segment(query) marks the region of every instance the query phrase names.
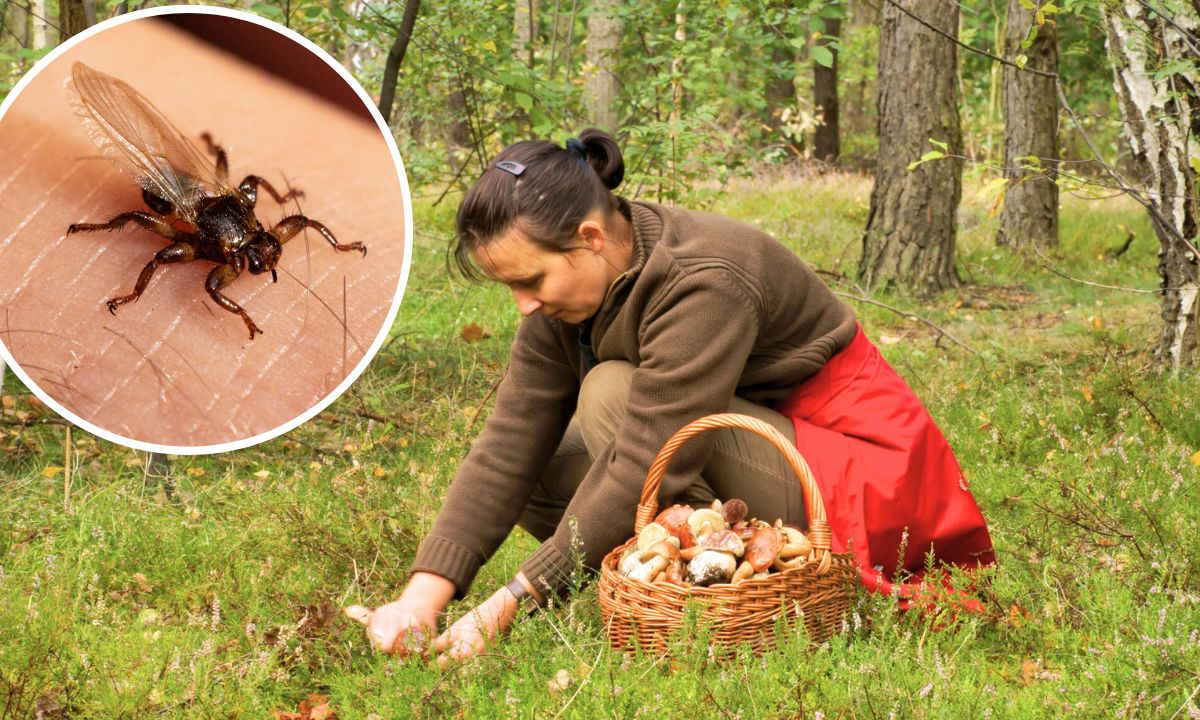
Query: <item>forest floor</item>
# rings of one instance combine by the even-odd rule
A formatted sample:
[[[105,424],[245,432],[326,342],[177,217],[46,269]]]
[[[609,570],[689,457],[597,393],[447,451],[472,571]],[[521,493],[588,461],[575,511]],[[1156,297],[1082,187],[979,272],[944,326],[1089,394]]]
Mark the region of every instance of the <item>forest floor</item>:
[[[208,457],[175,457],[167,483],[144,473],[146,456],[76,430],[72,434],[9,373],[0,418],[0,717],[272,717],[272,711],[333,710],[337,718],[474,717],[751,718],[1200,717],[1200,408],[1195,377],[1166,378],[1151,365],[1160,322],[1156,296],[1096,286],[1155,288],[1157,242],[1140,208],[1125,199],[1064,199],[1060,248],[1041,254],[995,247],[991,199],[968,187],[962,206],[957,264],[964,286],[928,300],[893,292],[870,297],[927,322],[866,302],[851,299],[868,334],[927,404],[955,449],[989,525],[1001,563],[979,582],[987,613],[949,618],[897,612],[887,598],[858,597],[845,633],[816,648],[789,638],[773,653],[719,661],[700,638],[679,638],[672,660],[610,651],[592,585],[552,610],[517,622],[510,638],[472,665],[448,670],[374,655],[360,628],[339,615],[346,603],[377,605],[395,598],[453,472],[480,428],[516,326],[517,314],[504,288],[452,280],[445,267],[455,199],[418,198],[412,273],[398,319],[379,355],[352,389],[302,428],[248,450]],[[850,295],[871,184],[866,176],[834,175],[766,179],[732,186],[713,209],[750,222],[788,243],[839,291]],[[486,567],[458,613],[508,579],[535,541],[518,531]]]

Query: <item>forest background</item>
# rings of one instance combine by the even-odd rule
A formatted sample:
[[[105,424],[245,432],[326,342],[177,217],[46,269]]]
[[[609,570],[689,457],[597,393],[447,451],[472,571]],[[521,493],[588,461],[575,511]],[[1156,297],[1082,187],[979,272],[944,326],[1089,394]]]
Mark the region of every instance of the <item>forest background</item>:
[[[693,716],[699,704],[721,717],[1200,717],[1200,426],[1195,389],[1197,96],[1200,4],[1190,0],[979,0],[638,2],[550,0],[376,3],[323,0],[237,6],[294,28],[340,60],[376,99],[405,160],[415,203],[413,271],[399,317],[376,361],[346,395],[305,426],[250,450],[210,457],[151,457],[72,430],[8,374],[0,422],[0,717],[318,717],[576,717]],[[588,125],[615,131],[626,149],[628,196],[711,209],[757,224],[792,247],[858,310],[868,333],[925,401],[955,447],[988,520],[1001,562],[980,584],[988,612],[963,618],[898,614],[886,598],[859,598],[845,634],[816,649],[795,637],[767,656],[718,663],[699,636],[678,638],[673,660],[610,652],[591,588],[515,627],[512,638],[471,668],[447,670],[374,656],[359,629],[339,619],[341,605],[392,600],[454,470],[484,420],[517,320],[503,290],[451,279],[444,260],[457,198],[499,148],[532,135],[563,141]],[[156,3],[6,0],[0,32],[0,92],[5,93],[53,45],[99,20]],[[517,533],[482,573],[473,601],[511,575],[534,541]]]

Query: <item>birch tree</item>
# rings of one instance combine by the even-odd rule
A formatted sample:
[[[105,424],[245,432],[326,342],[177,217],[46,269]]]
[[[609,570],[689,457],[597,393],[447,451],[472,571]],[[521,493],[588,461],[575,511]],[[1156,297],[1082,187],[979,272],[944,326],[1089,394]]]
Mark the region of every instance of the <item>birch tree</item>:
[[[620,0],[595,0],[588,21],[585,64],[584,105],[589,121],[593,126],[611,133],[616,131],[619,125],[617,106],[619,87],[618,77],[615,70],[623,31],[623,23],[618,14]]]
[[[1135,0],[1102,4],[1108,51],[1113,68],[1115,89],[1138,177],[1128,178],[1117,174],[1117,179],[1132,190],[1149,211],[1160,246],[1158,268],[1162,290],[1161,312],[1163,324],[1155,353],[1160,363],[1175,372],[1194,366],[1197,341],[1197,317],[1200,312],[1198,275],[1196,170],[1190,159],[1200,158],[1200,69],[1200,0],[1169,0],[1153,3]]]

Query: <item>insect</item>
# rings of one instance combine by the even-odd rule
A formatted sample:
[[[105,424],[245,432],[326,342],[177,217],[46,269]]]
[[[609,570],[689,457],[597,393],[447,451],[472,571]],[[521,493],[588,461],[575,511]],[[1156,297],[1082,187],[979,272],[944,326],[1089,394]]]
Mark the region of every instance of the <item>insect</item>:
[[[78,97],[74,107],[90,137],[100,150],[142,188],[142,198],[150,212],[137,210],[120,213],[104,223],[76,223],[69,226],[67,233],[117,230],[129,222],[171,241],[142,268],[132,293],[105,301],[110,312],[140,297],[160,265],[206,260],[217,265],[207,276],[204,289],[219,306],[242,317],[252,339],[262,331],[242,307],[220,292],[246,270],[255,275],[271,272],[273,282],[277,282],[276,266],[286,242],[306,228],[316,230],[337,252],[360,251],[364,257],[368,248],[360,242],[340,244],[325,225],[301,214],[289,215],[267,230],[257,218],[254,211],[260,187],[279,204],[304,196],[302,191],[290,188],[282,196],[265,178],[248,174],[235,188],[230,184],[226,151],[206,132],[200,136],[213,160],[208,158],[141,94],[122,81],[77,62],[72,67],[72,80]]]

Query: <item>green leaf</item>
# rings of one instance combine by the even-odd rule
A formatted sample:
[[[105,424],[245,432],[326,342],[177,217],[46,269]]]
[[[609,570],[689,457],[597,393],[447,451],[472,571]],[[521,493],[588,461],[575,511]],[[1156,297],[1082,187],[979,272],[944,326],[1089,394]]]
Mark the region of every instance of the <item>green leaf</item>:
[[[1024,54],[1020,54],[1014,59],[1014,63],[1019,69],[1024,69],[1028,61],[1028,57]]]
[[[533,100],[528,94],[520,92],[515,93],[515,99],[518,105],[520,105],[528,113],[533,106]]]
[[[945,152],[948,152],[948,144],[934,139],[930,138],[929,143]]]
[[[259,2],[251,6],[251,10],[258,15],[271,19],[277,19],[283,17],[283,13],[282,9],[275,5],[265,2]]]
[[[911,163],[906,168],[911,171],[923,164],[927,162],[945,157],[945,153],[935,150],[931,150],[922,155],[920,159]]]
[[[1056,14],[1060,12],[1059,8],[1053,3],[1046,3],[1040,7],[1040,11],[1045,14]]]
[[[834,57],[832,52],[827,46],[821,45],[814,45],[811,50],[811,56],[814,62],[824,67],[829,68],[833,67]]]

